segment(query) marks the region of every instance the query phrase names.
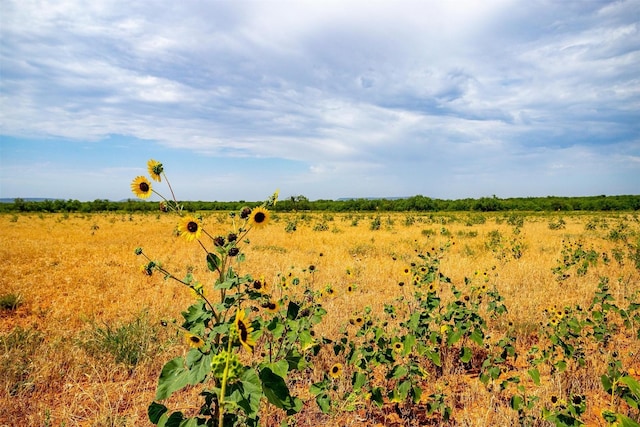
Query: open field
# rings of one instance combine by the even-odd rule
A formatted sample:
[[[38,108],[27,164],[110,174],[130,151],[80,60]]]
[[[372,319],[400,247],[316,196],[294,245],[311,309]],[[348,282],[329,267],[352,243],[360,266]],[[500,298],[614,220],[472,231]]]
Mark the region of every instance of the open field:
[[[577,418],[589,425],[607,425],[601,414],[604,409],[637,419],[639,412],[620,395],[605,391],[601,378],[615,361],[618,377],[638,378],[640,368],[639,319],[629,315],[640,299],[640,225],[637,213],[548,213],[515,214],[503,213],[355,213],[351,214],[303,213],[273,215],[266,228],[252,230],[241,250],[247,258],[234,269],[272,284],[274,299],[301,292],[292,285],[283,290],[275,286],[282,277],[299,277],[300,283],[316,291],[326,313],[314,334],[334,341],[346,336],[359,343],[353,323],[370,306],[370,325],[397,332],[402,316],[417,309],[405,305],[413,300],[412,276],[403,273],[411,264],[425,262],[452,283],[439,283],[443,311],[436,315],[443,322],[448,302],[465,301],[486,319],[481,346],[473,337],[457,341],[446,333],[457,327],[455,316],[437,326],[448,344],[438,341],[441,366],[426,368],[422,379],[411,384],[424,389],[422,396],[403,395],[402,403],[386,397],[382,409],[375,409],[365,392],[349,393],[355,368],[348,363],[345,352],[336,352],[328,343],[290,388],[306,402],[289,423],[296,426],[333,425],[511,425],[530,415],[533,425],[553,425],[540,419],[543,408],[560,413],[572,405],[584,408]],[[166,362],[190,351],[172,321],[182,322],[181,313],[198,298],[190,288],[157,272],[147,276],[141,267],[146,261],[133,253],[136,247],[181,279],[188,271],[204,285],[205,296],[216,297],[211,287],[216,275],[208,271],[204,252],[197,242],[188,242],[175,233],[177,217],[170,214],[112,214],[4,214],[0,218],[0,298],[0,426],[148,426],[147,408],[154,399],[159,374]],[[344,374],[331,382],[332,404],[327,414],[321,412],[307,386],[318,381],[337,362],[344,366]],[[516,357],[510,353],[504,362],[494,361],[500,374],[484,385],[482,363],[494,348],[505,348],[503,337],[509,338]],[[198,386],[170,397],[170,410],[196,411],[202,403]],[[227,214],[203,212],[203,225],[211,235],[227,235],[230,225]],[[490,317],[479,294],[500,295],[508,312]],[[581,321],[584,337],[562,335],[554,328],[570,318]],[[397,370],[382,379],[374,368],[372,382],[392,391],[401,380]],[[604,320],[594,318],[602,304],[589,308],[598,292],[613,298],[606,303],[627,311],[602,309]],[[264,410],[262,425],[278,425],[285,415],[273,407]],[[585,354],[547,343],[559,337]],[[532,403],[530,408],[513,409],[514,399]],[[530,353],[534,346],[550,353],[536,365],[541,353]],[[393,318],[384,305],[399,307]],[[536,367],[540,375],[539,380],[526,373]],[[427,405],[438,395],[440,409]],[[402,352],[408,365],[411,351]],[[598,322],[608,327],[598,334]],[[427,261],[416,255],[429,253]],[[345,395],[355,400],[345,405]]]

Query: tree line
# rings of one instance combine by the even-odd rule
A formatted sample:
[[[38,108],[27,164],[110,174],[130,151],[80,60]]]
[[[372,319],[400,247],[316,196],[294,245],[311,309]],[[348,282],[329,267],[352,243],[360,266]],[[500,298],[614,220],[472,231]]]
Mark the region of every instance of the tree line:
[[[478,211],[482,212],[505,211],[635,211],[640,210],[640,195],[633,195],[566,197],[555,196],[510,198],[486,197],[448,200],[444,199],[436,199],[420,195],[403,198],[365,198],[330,200],[310,200],[302,195],[280,199],[273,210],[280,212],[309,211],[350,212],[384,211],[393,212],[416,211]],[[160,203],[131,199],[124,201],[113,201],[102,199],[91,201],[65,200],[61,199],[33,201],[17,198],[11,203],[0,203],[0,212],[78,212],[82,213],[97,212],[151,212],[160,210]],[[249,202],[241,200],[228,202],[218,201],[180,201],[186,212],[207,211],[235,211],[247,207],[259,206],[262,202]]]

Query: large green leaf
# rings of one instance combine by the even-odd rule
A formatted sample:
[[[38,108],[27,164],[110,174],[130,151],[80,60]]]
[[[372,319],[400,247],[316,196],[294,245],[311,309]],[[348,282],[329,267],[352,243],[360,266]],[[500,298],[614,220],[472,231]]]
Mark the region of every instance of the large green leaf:
[[[168,411],[167,407],[161,404],[154,402],[152,402],[148,409],[148,416],[150,421],[154,424],[158,424],[162,415]]]
[[[260,400],[262,396],[262,389],[260,384],[260,380],[252,368],[247,368],[240,377],[240,381],[234,382],[228,385],[225,400],[235,403],[244,410],[245,414],[250,418],[256,418],[260,405]]]
[[[189,384],[194,385],[199,383],[205,380],[206,376],[211,370],[211,363],[213,355],[212,353],[204,354],[194,348],[187,355],[186,360],[186,364],[189,370]]]
[[[288,416],[298,412],[302,409],[302,402],[301,400],[290,395],[290,392],[283,378],[272,371],[269,367],[265,367],[260,371],[259,376],[262,383],[262,389],[269,402],[279,408],[283,409],[287,412]]]
[[[466,363],[470,362],[473,356],[473,354],[470,348],[465,346],[461,348],[460,353],[460,358],[461,362]]]
[[[172,393],[185,387],[189,382],[190,371],[185,367],[184,360],[181,356],[166,363],[163,368],[160,375],[155,400],[162,400],[168,398]]]
[[[221,264],[220,258],[215,254],[213,253],[208,253],[206,259],[207,265],[209,270],[212,271],[218,271]]]

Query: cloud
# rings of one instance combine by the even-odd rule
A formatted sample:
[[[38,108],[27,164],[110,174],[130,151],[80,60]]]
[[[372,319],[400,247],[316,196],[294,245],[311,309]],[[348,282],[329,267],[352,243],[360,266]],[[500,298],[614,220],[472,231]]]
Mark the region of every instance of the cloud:
[[[551,2],[486,1],[444,2],[431,1],[367,2],[355,0],[347,2],[325,1],[158,3],[113,1],[5,2],[0,57],[3,65],[1,134],[17,137],[54,137],[94,142],[121,134],[212,157],[284,159],[308,165],[308,180],[352,177],[358,182],[372,181],[380,173],[379,186],[409,177],[402,164],[414,164],[437,175],[494,176],[487,189],[505,175],[501,171],[535,166],[557,172],[550,164],[563,165],[583,161],[581,152],[623,164],[637,172],[639,129],[640,86],[637,74],[640,63],[639,4],[633,1]],[[602,146],[616,146],[615,155]]]

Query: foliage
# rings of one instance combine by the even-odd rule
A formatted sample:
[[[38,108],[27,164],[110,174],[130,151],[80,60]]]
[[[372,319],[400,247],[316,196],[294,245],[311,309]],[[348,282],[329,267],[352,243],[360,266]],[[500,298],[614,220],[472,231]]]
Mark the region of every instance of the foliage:
[[[468,211],[485,212],[516,211],[545,212],[564,211],[640,211],[640,195],[591,196],[585,197],[542,197],[512,198],[484,197],[477,199],[464,199],[452,200],[434,199],[420,195],[404,198],[387,199],[381,198],[362,198],[331,200],[319,200],[311,201],[303,195],[282,199],[274,209],[280,212],[319,211],[346,212],[364,211],[368,212],[381,211],[406,212]],[[153,212],[158,208],[154,203],[142,202],[130,199],[125,201],[113,201],[102,199],[87,201],[53,199],[31,200],[17,198],[11,203],[0,203],[0,212],[111,212],[115,211],[136,212]],[[262,202],[230,201],[180,201],[185,212],[208,211],[236,211],[245,206],[253,207],[259,206]],[[548,224],[552,228],[563,228],[563,219]]]

